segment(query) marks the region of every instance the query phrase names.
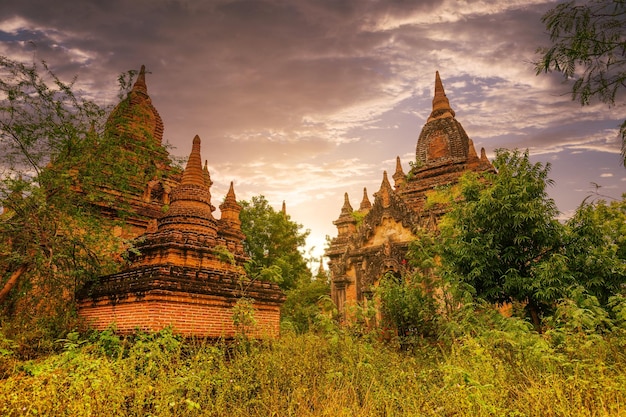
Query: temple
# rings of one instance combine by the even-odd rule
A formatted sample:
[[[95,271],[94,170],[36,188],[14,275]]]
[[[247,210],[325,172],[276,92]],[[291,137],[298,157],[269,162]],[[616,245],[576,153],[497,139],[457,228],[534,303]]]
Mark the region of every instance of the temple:
[[[114,328],[123,334],[138,330],[153,331],[170,327],[177,333],[187,336],[232,338],[238,331],[232,319],[234,305],[243,298],[251,300],[257,324],[248,334],[257,337],[275,337],[279,331],[280,308],[285,296],[276,284],[250,280],[242,267],[248,259],[244,251],[243,242],[245,238],[239,217],[241,206],[237,203],[233,183],[220,207],[221,216],[217,220],[213,215],[215,208],[211,203],[210,188],[212,184],[207,162],[202,166],[200,136],[194,138],[191,152],[182,175],[176,174],[169,165],[169,156],[161,144],[163,127],[159,115],[150,102],[145,82],[145,70],[143,66],[138,79],[126,100],[116,107],[106,126],[122,138],[121,142],[131,150],[141,147],[151,153],[153,166],[145,167],[159,173],[146,184],[137,183],[136,194],[130,193],[130,203],[133,213],[130,217],[132,230],[139,238],[135,240],[130,265],[119,273],[103,277],[83,288],[77,294],[79,314],[91,328],[99,330]]]
[[[394,184],[390,183],[387,172],[383,173],[382,182],[371,203],[365,190],[358,210],[354,210],[346,193],[339,217],[334,223],[339,231],[326,250],[331,277],[331,296],[342,316],[346,318],[346,307],[370,300],[373,290],[383,276],[388,273],[400,275],[408,270],[406,255],[409,243],[415,239],[415,231],[421,228],[433,228],[442,214],[441,209],[425,207],[428,192],[438,187],[454,184],[466,172],[496,172],[483,150],[477,155],[473,143],[457,120],[446,95],[438,72],[437,71],[431,113],[418,138],[416,149],[416,160],[406,175],[397,156],[395,171],[392,177]]]
[[[137,237],[147,230],[149,223],[160,216],[164,207],[170,203],[170,192],[180,181],[180,171],[171,165],[169,154],[163,143],[163,122],[148,93],[145,66],[142,65],[134,85],[125,98],[111,112],[105,124],[105,137],[115,140],[121,148],[121,155],[131,160],[150,161],[139,167],[137,175],[129,179],[129,187],[125,191],[110,189],[105,190],[112,197],[108,200],[115,204],[100,204],[103,214],[113,218],[120,218],[119,207],[122,203],[129,206],[123,220],[127,227],[121,232],[126,237]],[[138,157],[140,151],[144,157]]]

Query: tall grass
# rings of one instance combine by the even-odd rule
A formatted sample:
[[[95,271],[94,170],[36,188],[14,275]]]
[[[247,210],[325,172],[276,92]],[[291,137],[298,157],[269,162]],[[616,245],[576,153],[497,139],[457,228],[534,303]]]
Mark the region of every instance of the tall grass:
[[[167,332],[121,340],[110,332],[98,335],[87,341],[72,336],[65,340],[62,352],[30,361],[18,360],[9,348],[2,350],[3,378],[0,382],[0,415],[105,416],[380,416],[626,416],[626,338],[572,336],[553,347],[547,337],[516,328],[471,337],[465,336],[444,347],[423,345],[407,353],[371,338],[360,338],[341,331],[324,334],[284,334],[279,340],[256,342],[242,341],[238,344],[212,344],[195,341],[183,341]]]

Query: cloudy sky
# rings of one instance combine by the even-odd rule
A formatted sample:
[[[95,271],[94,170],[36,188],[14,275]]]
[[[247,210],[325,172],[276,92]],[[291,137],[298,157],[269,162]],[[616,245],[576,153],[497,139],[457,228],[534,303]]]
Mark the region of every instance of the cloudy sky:
[[[27,62],[44,60],[66,81],[78,76],[77,86],[103,106],[116,104],[118,74],[146,64],[148,91],[165,124],[165,139],[174,146],[173,155],[188,156],[195,133],[201,137],[203,158],[207,158],[213,181],[212,196],[219,203],[233,180],[239,200],[262,194],[279,210],[284,199],[291,218],[311,230],[309,245],[311,256],[323,253],[325,236],[337,234],[332,221],[338,217],[346,191],[357,208],[365,186],[371,196],[380,186],[383,170],[394,171],[396,156],[400,156],[406,173],[415,156],[416,141],[431,109],[435,73],[438,69],[455,115],[479,149],[484,146],[490,158],[498,147],[529,149],[534,161],[551,162],[554,185],[550,191],[564,217],[599,186],[599,193],[615,198],[626,190],[626,171],[619,163],[618,127],[626,113],[623,95],[612,109],[601,103],[582,108],[570,99],[569,88],[557,74],[535,76],[532,63],[537,47],[549,44],[540,17],[557,3],[538,0],[413,0],[378,1],[374,0],[107,0],[0,0],[0,54]]]

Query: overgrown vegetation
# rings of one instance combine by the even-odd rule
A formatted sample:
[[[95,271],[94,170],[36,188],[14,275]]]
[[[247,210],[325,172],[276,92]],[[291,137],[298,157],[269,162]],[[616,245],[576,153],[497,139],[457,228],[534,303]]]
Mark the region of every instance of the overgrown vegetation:
[[[85,282],[115,271],[123,261],[119,255],[128,244],[113,228],[124,228],[124,222],[111,220],[111,213],[121,220],[129,214],[129,204],[123,197],[129,192],[134,192],[149,180],[162,174],[161,169],[168,164],[167,154],[156,141],[149,140],[153,134],[133,125],[122,117],[123,110],[130,115],[128,96],[121,102],[117,113],[105,118],[111,109],[103,108],[75,91],[74,80],[69,83],[63,81],[44,63],[25,64],[0,56],[0,314],[11,317],[12,331],[21,335],[32,334],[35,338],[41,333],[59,336],[76,325],[73,302],[75,293]],[[129,148],[127,137],[119,134],[120,129],[129,134],[139,134],[149,139],[135,148]],[[134,73],[121,78],[120,94],[126,97]]]
[[[505,318],[489,309],[467,308],[448,323],[450,330],[428,344],[416,345],[409,351],[399,349],[394,340],[382,343],[379,332],[354,334],[330,325],[325,331],[310,332],[300,335],[286,331],[278,340],[249,342],[243,345],[183,340],[166,330],[156,334],[140,334],[123,340],[110,331],[82,337],[74,333],[56,343],[58,353],[32,360],[21,360],[19,350],[11,340],[0,338],[0,414],[5,416],[54,415],[250,416],[286,415],[303,416],[373,416],[388,415],[461,416],[526,415],[559,416],[623,415],[626,404],[626,362],[624,328],[616,328],[609,334],[556,330],[539,335],[523,320]]]

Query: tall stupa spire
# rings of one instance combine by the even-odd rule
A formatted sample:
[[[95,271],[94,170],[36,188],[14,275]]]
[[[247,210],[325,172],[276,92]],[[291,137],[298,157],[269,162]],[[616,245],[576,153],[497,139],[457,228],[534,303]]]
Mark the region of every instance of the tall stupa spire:
[[[182,176],[181,185],[193,184],[200,186],[207,186],[202,165],[200,150],[200,145],[201,141],[198,135],[196,135],[193,140],[192,150],[189,157],[187,164]]]
[[[160,147],[162,143],[164,126],[161,118],[158,112],[152,103],[147,90],[145,65],[142,65],[134,84],[132,88],[128,93],[127,97],[120,102],[111,113],[107,120],[106,129],[114,135],[127,137],[125,142],[129,148],[143,142],[151,142]],[[156,152],[160,154],[159,158],[164,164],[169,164],[166,150],[157,148]]]
[[[142,65],[137,77],[137,79],[134,84],[133,89],[134,91],[143,93],[143,94],[147,95],[147,87],[145,77],[145,65]]]
[[[372,206],[367,194],[367,190],[366,187],[364,187],[363,192],[363,196],[362,200],[360,204],[359,210],[361,211],[365,211],[371,209]]]
[[[432,111],[429,120],[447,116],[450,117],[455,117],[455,112],[451,107],[449,101],[447,97],[438,71],[436,71],[435,86],[434,96],[432,102]]]
[[[351,214],[353,211],[353,209],[350,203],[348,193],[346,193],[348,192],[344,193],[344,203],[341,210],[341,215],[351,215]]]
[[[234,185],[232,181],[231,181],[229,189],[225,197],[224,202],[220,205],[221,217],[221,221],[227,223],[230,229],[235,229],[240,235],[241,233],[241,222],[239,217],[242,207],[237,203],[236,196],[234,190]],[[241,234],[240,241],[246,237]],[[231,235],[234,230],[230,230]]]
[[[400,188],[406,181],[406,176],[403,170],[400,158],[401,157],[397,156],[396,161],[396,170],[392,177],[394,180],[394,185],[396,189]]]
[[[211,213],[214,209],[211,203],[210,189],[205,181],[200,152],[200,139],[197,134],[193,140],[192,149],[181,179],[180,185],[173,189],[170,197],[171,201],[169,209],[159,220],[159,230],[164,229],[194,230],[204,234],[216,235],[216,226],[215,221]]]

